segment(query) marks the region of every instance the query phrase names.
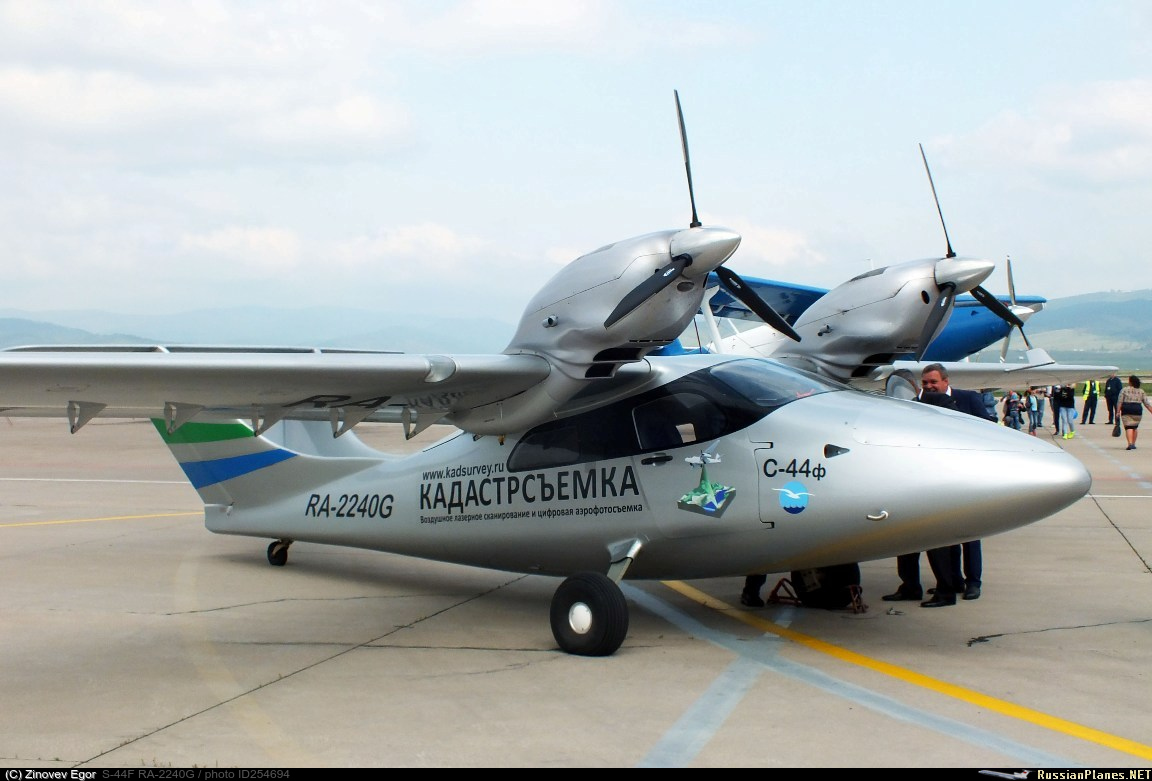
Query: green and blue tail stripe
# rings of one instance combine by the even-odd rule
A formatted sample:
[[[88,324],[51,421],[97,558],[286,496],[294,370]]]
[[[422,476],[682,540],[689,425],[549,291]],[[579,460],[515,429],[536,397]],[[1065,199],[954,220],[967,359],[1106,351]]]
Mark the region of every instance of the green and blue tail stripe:
[[[180,464],[194,488],[198,489],[241,476],[275,464],[297,455],[287,451],[280,450],[242,456],[198,462],[186,462]]]
[[[223,423],[186,423],[170,434],[164,421],[153,419],[153,424],[173,453],[188,479],[197,490],[243,476],[295,457],[297,453],[277,446],[265,438],[254,436],[253,430],[241,422]]]
[[[244,420],[212,422],[189,421],[170,434],[164,420],[153,420],[154,425],[205,505],[229,508],[229,513],[283,502],[286,497],[343,479],[400,457],[377,451],[363,443],[350,432],[334,439],[329,421],[280,421],[258,437]]]

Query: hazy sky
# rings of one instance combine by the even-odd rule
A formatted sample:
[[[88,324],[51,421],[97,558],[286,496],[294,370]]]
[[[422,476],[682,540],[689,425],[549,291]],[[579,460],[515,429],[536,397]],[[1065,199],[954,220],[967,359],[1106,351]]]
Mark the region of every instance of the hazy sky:
[[[565,262],[611,241],[689,224],[690,212],[673,97],[678,88],[684,105],[700,218],[741,231],[744,243],[728,265],[741,273],[828,287],[876,265],[944,254],[945,241],[916,144],[925,146],[955,252],[998,261],[989,289],[1006,293],[1003,259],[1011,255],[1018,292],[1060,298],[1081,292],[1152,287],[1152,3],[1133,2],[819,2],[488,0],[422,2],[0,1],[0,231],[3,275],[0,306],[37,310],[91,308],[143,313],[234,305],[381,307],[485,315],[514,322],[535,290]]]

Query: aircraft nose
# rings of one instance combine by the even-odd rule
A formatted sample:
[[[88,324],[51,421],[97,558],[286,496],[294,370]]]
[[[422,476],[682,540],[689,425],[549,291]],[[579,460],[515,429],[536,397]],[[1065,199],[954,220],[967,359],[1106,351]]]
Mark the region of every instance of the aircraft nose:
[[[967,476],[967,480],[953,480],[937,486],[934,493],[943,509],[934,516],[942,530],[949,530],[957,537],[973,538],[993,535],[1044,519],[1066,508],[1084,496],[1091,489],[1091,476],[1082,463],[1067,453],[1025,453],[968,451],[948,453],[941,462]]]
[[[1015,454],[1005,453],[993,455],[991,464],[984,464],[983,472],[997,468],[995,461],[1001,461],[1008,479],[996,482],[993,487],[1003,512],[1035,514],[1042,513],[1041,517],[1057,512],[1083,497],[1091,488],[1092,478],[1086,467],[1078,459],[1064,451],[1059,452]]]
[[[670,243],[670,254],[674,258],[684,254],[692,258],[692,263],[683,270],[683,275],[692,278],[703,276],[713,271],[721,265],[735,252],[741,241],[741,235],[729,229],[720,227],[696,227],[679,231],[672,236]]]
[[[994,271],[995,265],[992,261],[981,259],[952,257],[937,261],[934,272],[935,282],[941,287],[947,284],[951,284],[955,286],[956,291],[960,293],[969,291],[982,283]]]
[[[904,518],[932,518],[937,530],[972,539],[1013,529],[1052,515],[1083,497],[1091,487],[1091,475],[1079,460],[1049,442],[966,415],[941,411],[916,402],[892,400],[888,406],[871,409],[857,419],[853,432],[856,442],[879,448],[877,458],[891,458],[908,486],[916,486],[903,509]],[[894,508],[902,503],[898,500],[891,500]],[[893,509],[894,519],[902,514]]]

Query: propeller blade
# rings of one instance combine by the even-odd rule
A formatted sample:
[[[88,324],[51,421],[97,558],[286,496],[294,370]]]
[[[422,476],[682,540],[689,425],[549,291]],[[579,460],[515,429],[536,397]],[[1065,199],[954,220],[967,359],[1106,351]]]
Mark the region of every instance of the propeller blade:
[[[678,92],[678,90],[674,90],[683,154],[689,192],[692,213],[692,217],[690,225],[692,228],[701,226],[697,213],[694,197],[694,191],[686,132],[684,119]]]
[[[730,293],[744,304],[766,324],[797,342],[802,339],[787,322],[733,271],[721,265],[715,272],[723,285],[728,289]]]
[[[1014,284],[1014,280],[1010,256],[1006,256],[1006,264],[1008,283],[1009,296],[1010,302],[1013,307],[1016,306],[1016,296]]]
[[[951,245],[939,200],[923,146],[921,143],[919,146],[922,157],[940,219],[946,242],[946,258],[954,258],[955,254]]]
[[[649,299],[659,293],[676,280],[691,261],[691,257],[687,255],[679,255],[649,278],[631,290],[618,304],[603,324],[605,328],[609,328],[621,319],[629,314]]]
[[[1015,291],[1014,280],[1010,256],[1006,256],[1006,265],[1008,281],[1009,297],[1013,311],[1017,308],[1016,293]],[[1014,325],[1018,328],[1027,348],[1031,350],[1032,346],[1023,329],[1023,317],[1017,316],[1019,323]],[[1006,355],[1008,347],[1007,346],[1008,339],[1011,335],[1011,330],[1008,337],[1006,337],[1002,355]],[[1004,362],[1004,356],[1000,359]]]
[[[1007,306],[1001,302],[993,295],[984,288],[980,286],[976,286],[969,291],[976,299],[994,314],[1012,326],[1019,328],[1023,328],[1023,321]]]
[[[1021,325],[1018,329],[1025,343],[1027,350],[1032,350],[1033,348],[1024,331]]]
[[[1012,331],[1010,330],[1003,340],[999,359],[1000,363],[1005,363],[1009,349]]]
[[[944,320],[951,311],[956,288],[954,284],[949,282],[940,286],[940,295],[928,317],[921,334],[918,347],[915,356],[915,361],[920,361]]]

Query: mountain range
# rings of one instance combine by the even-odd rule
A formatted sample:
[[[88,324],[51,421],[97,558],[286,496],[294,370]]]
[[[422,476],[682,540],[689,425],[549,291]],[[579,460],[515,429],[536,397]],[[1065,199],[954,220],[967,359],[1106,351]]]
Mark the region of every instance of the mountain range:
[[[36,344],[201,345],[323,347],[426,353],[497,353],[510,341],[515,325],[490,318],[429,318],[425,315],[333,307],[289,309],[255,307],[208,309],[148,315],[115,313],[93,310],[34,312],[12,309],[0,310],[0,347]]]
[[[0,347],[27,345],[156,344],[333,347],[423,353],[494,353],[502,349],[512,337],[516,324],[492,318],[429,318],[425,315],[330,307],[287,309],[257,307],[208,309],[150,315],[122,314],[93,310],[52,311],[0,310]],[[1047,349],[1056,360],[1069,363],[1115,365],[1123,371],[1152,371],[1152,290],[1092,293],[1048,301],[1024,328],[1032,344]],[[1011,338],[1009,360],[1018,360],[1025,345],[1017,332]],[[1001,345],[994,345],[972,360],[998,361]]]
[[[1026,321],[1025,330],[1032,345],[1046,349],[1056,360],[1067,363],[1110,365],[1118,366],[1122,373],[1152,373],[1152,290],[1099,292],[1049,300],[1041,311]],[[1020,360],[1025,346],[1017,331],[1013,333],[1009,360]],[[1001,345],[994,345],[975,356],[971,360],[999,361]]]

